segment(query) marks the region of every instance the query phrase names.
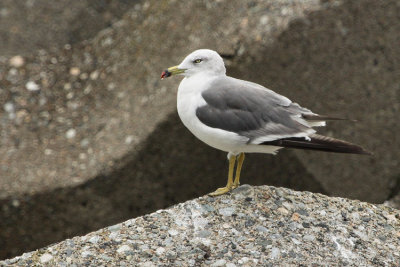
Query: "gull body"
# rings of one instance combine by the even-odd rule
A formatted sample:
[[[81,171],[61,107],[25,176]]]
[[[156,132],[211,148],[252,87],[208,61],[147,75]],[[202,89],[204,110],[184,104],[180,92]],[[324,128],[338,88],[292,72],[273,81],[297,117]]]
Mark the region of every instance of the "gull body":
[[[217,74],[210,76],[203,73],[198,73],[198,74],[184,78],[180,84],[177,96],[177,109],[180,119],[189,131],[199,139],[210,146],[229,153],[228,158],[232,155],[237,155],[242,152],[247,153],[270,153],[275,154],[281,147],[267,145],[263,146],[248,143],[249,138],[236,133],[216,128],[210,127],[201,122],[196,115],[196,110],[201,107],[207,104],[201,94],[205,90],[209,88],[213,81],[224,76],[227,77],[224,73]]]
[[[318,135],[313,127],[326,125],[326,120],[342,120],[332,117],[319,115],[293,102],[286,97],[279,94],[258,84],[234,78],[227,76],[223,60],[217,52],[206,49],[199,49],[190,54],[177,66],[169,68],[161,74],[162,79],[177,74],[185,76],[178,87],[177,102],[177,108],[179,116],[185,126],[199,139],[205,143],[217,149],[228,152],[229,165],[228,182],[226,186],[215,191],[210,195],[218,195],[226,193],[238,186],[242,164],[244,159],[244,153],[265,153],[274,154],[283,147],[316,150],[341,153],[366,154],[371,154],[359,146],[340,140],[329,137]],[[237,162],[235,180],[233,180],[233,176],[236,160]]]

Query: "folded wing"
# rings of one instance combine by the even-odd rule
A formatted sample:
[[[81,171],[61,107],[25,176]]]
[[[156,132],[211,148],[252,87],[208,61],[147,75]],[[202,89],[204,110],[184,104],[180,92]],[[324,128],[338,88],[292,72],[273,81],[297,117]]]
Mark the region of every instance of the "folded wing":
[[[280,139],[287,137],[304,137],[316,132],[302,115],[318,115],[313,113],[309,110],[301,107],[297,104],[292,102],[287,98],[257,84],[236,79],[229,77],[221,77],[210,84],[209,89],[202,92],[202,96],[207,104],[201,106],[196,110],[196,114],[200,121],[206,125],[211,127],[233,132],[249,138],[249,143],[258,144],[262,142]]]

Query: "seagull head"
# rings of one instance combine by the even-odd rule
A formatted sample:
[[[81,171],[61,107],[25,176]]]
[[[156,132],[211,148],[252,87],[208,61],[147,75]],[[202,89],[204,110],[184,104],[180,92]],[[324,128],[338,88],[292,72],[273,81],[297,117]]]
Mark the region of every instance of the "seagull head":
[[[222,57],[216,52],[212,50],[206,49],[200,49],[193,52],[186,57],[179,65],[169,68],[162,73],[161,76],[162,79],[170,76],[179,74],[188,77],[193,76],[200,73],[206,73],[210,75],[225,75],[226,71],[224,63]]]

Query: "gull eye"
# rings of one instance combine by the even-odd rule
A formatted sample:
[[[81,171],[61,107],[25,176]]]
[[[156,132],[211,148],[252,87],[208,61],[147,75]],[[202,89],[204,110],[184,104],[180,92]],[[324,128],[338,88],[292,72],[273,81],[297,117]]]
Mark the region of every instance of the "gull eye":
[[[196,59],[192,62],[197,64],[203,61],[202,60],[202,59]]]

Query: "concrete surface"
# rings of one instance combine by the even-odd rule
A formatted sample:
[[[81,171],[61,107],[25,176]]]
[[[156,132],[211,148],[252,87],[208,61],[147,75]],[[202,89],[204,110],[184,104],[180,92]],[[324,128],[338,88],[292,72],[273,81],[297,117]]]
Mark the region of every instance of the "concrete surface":
[[[30,55],[35,53],[39,49],[46,49],[60,48],[67,44],[75,44],[93,37],[100,31],[120,19],[127,9],[132,8],[140,1],[110,0],[85,0],[77,1],[59,0],[55,1],[41,0],[2,0],[0,3],[0,55],[14,56],[15,55]]]
[[[331,198],[323,195],[265,186],[255,187],[246,185],[238,188],[232,194],[214,198],[205,196],[162,210],[93,232],[84,236],[79,236],[23,255],[0,263],[9,266],[25,266],[29,265],[52,266],[211,266],[297,266],[301,265],[358,266],[397,266],[400,261],[400,211],[383,206],[340,198]]]
[[[227,58],[228,74],[260,83],[285,95],[316,112],[350,117],[359,120],[357,124],[342,122],[332,123],[324,133],[361,144],[375,153],[375,157],[364,157],[306,152],[285,151],[277,156],[249,155],[243,167],[243,182],[277,185],[380,203],[399,194],[399,145],[397,116],[399,112],[399,71],[400,7],[398,1],[277,1],[211,1],[193,1],[189,3],[176,1],[145,1],[126,12],[122,19],[96,35],[93,39],[53,48],[49,48],[27,55],[21,50],[18,57],[0,57],[0,154],[0,197],[0,242],[2,257],[7,257],[76,235],[85,233],[204,194],[225,183],[227,163],[225,154],[207,147],[196,140],[183,127],[175,114],[175,94],[179,79],[159,81],[159,74],[166,67],[179,63],[183,57],[194,49],[207,47],[218,51]]]

